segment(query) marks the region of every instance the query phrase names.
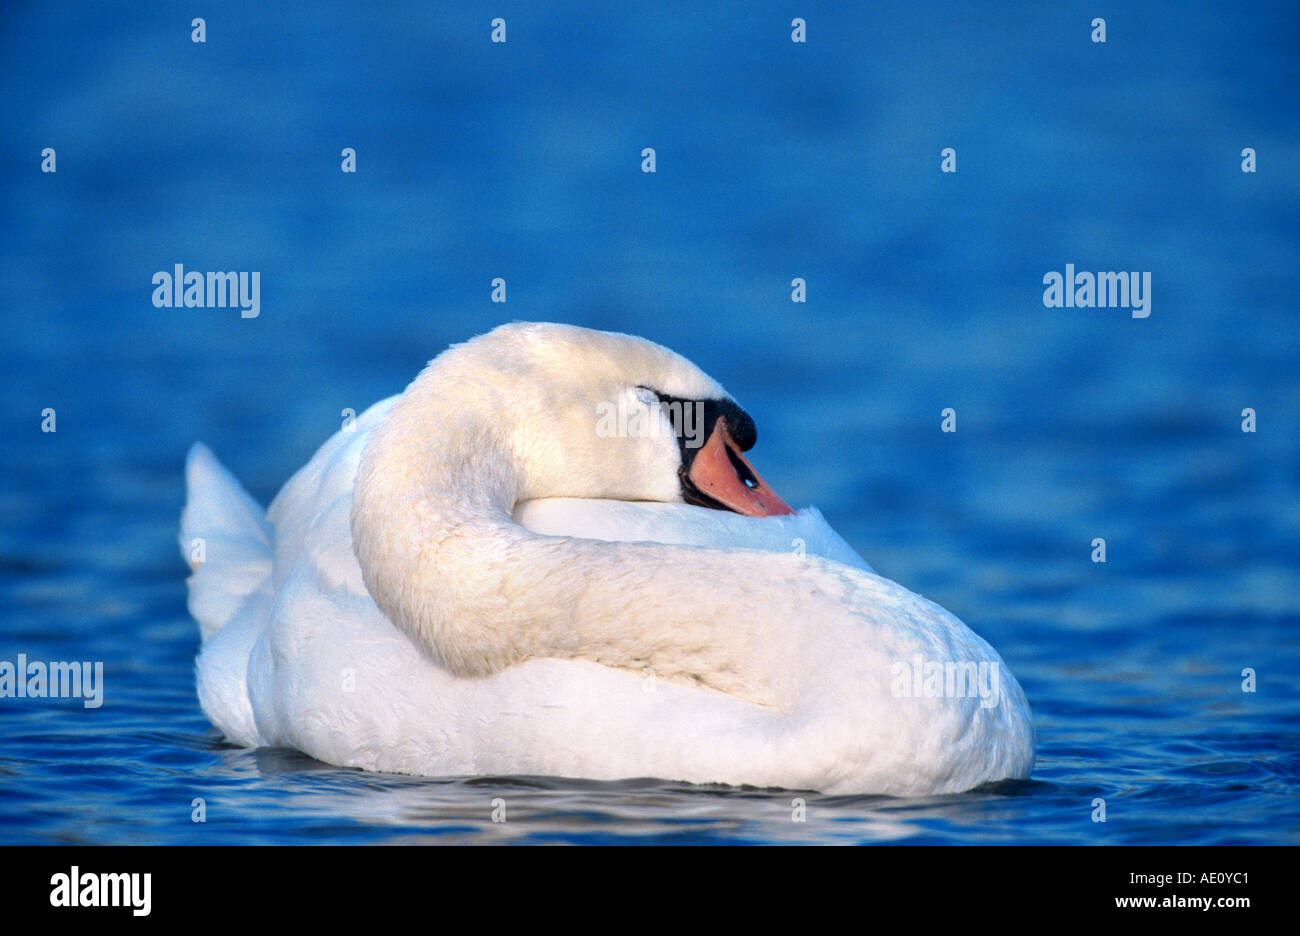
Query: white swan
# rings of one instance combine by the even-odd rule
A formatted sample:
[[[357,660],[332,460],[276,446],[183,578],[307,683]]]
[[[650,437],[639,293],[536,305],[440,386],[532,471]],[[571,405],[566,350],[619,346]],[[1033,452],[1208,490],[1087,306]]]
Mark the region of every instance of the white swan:
[[[957,791],[1031,773],[1034,751],[1033,725],[1023,692],[993,649],[945,610],[874,573],[811,509],[792,514],[740,453],[754,442],[753,423],[720,386],[684,358],[643,339],[553,324],[511,324],[443,352],[398,396],[377,404],[325,443],[264,512],[199,443],[190,451],[180,543],[191,564],[190,607],[202,630],[196,685],[204,712],[229,739],[244,746],[290,746],[331,764],[418,775],[548,775],[611,779],[643,776],[848,793],[914,794]],[[674,408],[681,400],[705,422],[694,428]],[[620,408],[627,425],[599,421]]]

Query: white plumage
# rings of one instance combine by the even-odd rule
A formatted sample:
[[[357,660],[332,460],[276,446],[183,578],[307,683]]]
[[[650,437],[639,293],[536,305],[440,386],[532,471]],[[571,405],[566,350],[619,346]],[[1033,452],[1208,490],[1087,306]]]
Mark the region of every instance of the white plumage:
[[[945,610],[876,575],[812,508],[788,516],[752,517],[682,503],[677,473],[682,459],[674,437],[608,439],[594,432],[596,405],[648,386],[680,398],[728,399],[723,389],[683,358],[641,339],[563,326],[515,324],[452,348],[434,361],[401,396],[378,403],[327,442],[286,485],[265,515],[204,446],[195,444],[187,463],[188,498],[180,531],[184,556],[203,538],[205,557],[190,579],[190,606],[204,637],[196,668],[199,699],[211,721],[236,744],[294,747],[330,764],[428,776],[533,774],[609,779],[644,776],[849,793],[914,794],[965,790],[994,780],[1029,776],[1034,756],[1033,728],[1024,694],[993,649]],[[995,667],[1000,675],[996,700],[899,691],[901,667],[918,662]]]

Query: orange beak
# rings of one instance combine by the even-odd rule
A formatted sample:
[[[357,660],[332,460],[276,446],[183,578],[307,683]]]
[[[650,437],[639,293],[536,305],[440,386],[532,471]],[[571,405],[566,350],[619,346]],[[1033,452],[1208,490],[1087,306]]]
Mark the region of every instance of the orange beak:
[[[755,516],[787,515],[795,513],[763,480],[742,453],[727,429],[725,417],[719,417],[708,440],[695,456],[688,474],[690,482],[698,491],[722,505],[742,515]]]

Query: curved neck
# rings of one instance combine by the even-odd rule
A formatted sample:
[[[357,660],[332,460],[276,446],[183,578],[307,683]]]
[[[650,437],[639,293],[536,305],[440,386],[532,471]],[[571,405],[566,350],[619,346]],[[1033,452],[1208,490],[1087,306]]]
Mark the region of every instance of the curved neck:
[[[771,703],[779,696],[777,675],[794,659],[803,624],[797,599],[809,595],[808,575],[826,564],[792,555],[643,543],[619,543],[535,534],[512,521],[513,509],[529,488],[507,438],[509,427],[429,394],[416,381],[373,432],[360,461],[353,494],[352,527],[354,547],[367,588],[380,609],[437,661],[458,675],[486,675],[523,660],[538,657],[581,658],[674,680],[710,686],[754,701]],[[760,598],[789,625],[775,628],[751,612]],[[834,594],[836,586],[823,584],[824,594]]]

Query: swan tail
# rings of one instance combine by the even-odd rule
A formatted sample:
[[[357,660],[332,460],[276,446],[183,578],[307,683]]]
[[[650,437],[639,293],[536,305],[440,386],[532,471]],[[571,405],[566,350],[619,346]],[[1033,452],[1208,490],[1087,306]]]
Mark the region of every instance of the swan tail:
[[[193,571],[188,581],[188,609],[198,623],[205,644],[242,611],[270,592],[273,554],[272,531],[264,511],[203,443],[195,443],[188,453],[185,470],[187,495],[180,522],[179,549]]]

